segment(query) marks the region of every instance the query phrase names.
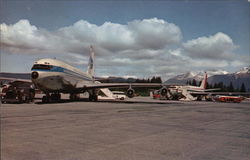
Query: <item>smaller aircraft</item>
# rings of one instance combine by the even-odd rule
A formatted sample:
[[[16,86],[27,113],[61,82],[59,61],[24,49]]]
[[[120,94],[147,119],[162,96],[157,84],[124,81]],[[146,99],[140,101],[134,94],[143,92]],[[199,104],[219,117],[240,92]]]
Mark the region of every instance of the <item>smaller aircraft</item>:
[[[169,86],[170,97],[171,95],[173,96],[174,94],[177,99],[183,98],[181,99],[185,100],[196,100],[201,96],[199,95],[209,94],[210,91],[213,91],[220,90],[220,88],[210,89],[206,89],[207,85],[207,74],[206,71],[204,77],[200,86],[182,85],[174,85],[170,87]],[[179,96],[176,96],[177,95]]]

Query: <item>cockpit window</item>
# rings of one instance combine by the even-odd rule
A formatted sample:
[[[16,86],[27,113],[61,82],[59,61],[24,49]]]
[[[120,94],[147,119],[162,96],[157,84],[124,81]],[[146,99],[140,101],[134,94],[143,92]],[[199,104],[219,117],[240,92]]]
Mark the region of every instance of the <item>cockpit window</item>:
[[[36,64],[34,65],[33,65],[32,69],[38,69],[47,70],[51,70],[52,68],[52,66],[50,65]]]

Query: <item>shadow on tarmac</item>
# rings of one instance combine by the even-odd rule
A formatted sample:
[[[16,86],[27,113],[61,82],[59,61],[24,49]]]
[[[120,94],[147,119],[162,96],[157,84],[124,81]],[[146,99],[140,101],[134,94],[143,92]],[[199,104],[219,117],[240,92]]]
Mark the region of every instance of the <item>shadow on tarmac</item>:
[[[56,101],[48,102],[46,103],[41,101],[39,102],[35,102],[35,104],[41,104],[39,105],[46,104],[63,103],[81,102],[88,102],[92,103],[90,102],[99,103],[130,103],[128,104],[136,103],[153,104],[181,104],[181,102],[177,101],[170,101],[172,102],[168,101],[151,101],[135,100],[136,101],[130,100],[105,100],[107,99],[103,100],[93,101],[89,101],[88,98],[82,98],[78,100],[61,99],[60,101]]]

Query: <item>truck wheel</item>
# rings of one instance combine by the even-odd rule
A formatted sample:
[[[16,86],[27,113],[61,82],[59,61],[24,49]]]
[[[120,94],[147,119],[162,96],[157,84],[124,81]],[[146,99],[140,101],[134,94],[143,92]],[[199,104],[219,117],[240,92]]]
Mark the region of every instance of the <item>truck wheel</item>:
[[[45,103],[51,102],[50,101],[50,97],[44,96],[42,98],[42,102]]]
[[[30,103],[30,101],[29,97],[26,97],[25,100],[26,103]]]
[[[22,103],[23,102],[22,98],[19,98],[18,103]]]

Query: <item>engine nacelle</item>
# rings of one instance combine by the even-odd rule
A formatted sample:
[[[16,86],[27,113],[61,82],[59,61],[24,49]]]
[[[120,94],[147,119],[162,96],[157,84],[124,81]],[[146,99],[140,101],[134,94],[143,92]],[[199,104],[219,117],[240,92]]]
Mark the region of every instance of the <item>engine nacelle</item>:
[[[160,89],[160,92],[161,96],[166,96],[168,92],[167,88],[164,87]]]
[[[135,91],[133,89],[129,88],[126,93],[127,97],[131,98],[135,97],[134,96]]]

